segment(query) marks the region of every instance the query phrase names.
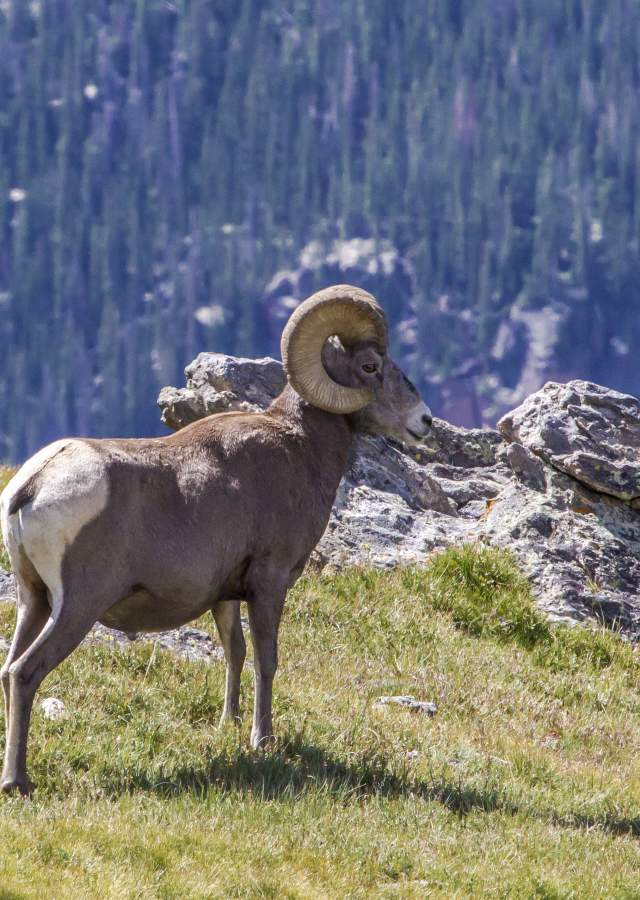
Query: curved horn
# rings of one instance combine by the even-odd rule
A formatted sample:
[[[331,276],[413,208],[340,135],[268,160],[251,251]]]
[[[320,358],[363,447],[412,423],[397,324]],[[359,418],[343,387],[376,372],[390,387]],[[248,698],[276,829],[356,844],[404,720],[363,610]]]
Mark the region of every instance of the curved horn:
[[[361,289],[350,285],[337,285],[319,291],[306,300],[293,312],[282,334],[281,345],[282,359],[290,384],[310,404],[332,413],[345,414],[357,411],[367,405],[373,398],[368,390],[351,388],[340,385],[330,378],[322,363],[322,351],[327,338],[336,335],[345,346],[364,341],[376,341],[384,351],[387,346],[387,328],[384,312],[372,295]]]

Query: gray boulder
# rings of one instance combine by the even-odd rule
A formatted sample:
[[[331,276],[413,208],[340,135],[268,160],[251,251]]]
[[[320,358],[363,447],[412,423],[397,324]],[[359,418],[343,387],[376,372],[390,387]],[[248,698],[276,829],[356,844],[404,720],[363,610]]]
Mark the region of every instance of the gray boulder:
[[[554,618],[580,621],[593,617],[640,637],[640,515],[630,504],[593,490],[545,463],[521,446],[509,445],[500,453],[511,469],[511,477],[488,507],[479,527],[481,539],[491,544],[508,548],[516,555],[523,570],[532,580],[540,607]]]
[[[158,632],[142,632],[127,636],[121,631],[109,628],[97,623],[92,629],[84,640],[85,644],[104,644],[121,649],[125,649],[132,643],[151,643],[160,648],[171,652],[177,656],[186,660],[210,663],[224,661],[224,653],[223,648],[215,643],[207,632],[191,626],[183,626],[179,628]]]
[[[589,382],[576,380],[563,384],[550,382],[529,397],[515,410],[502,417],[497,427],[506,440],[522,444],[551,465],[597,491],[625,500],[638,500],[640,496],[640,401],[635,398]]]
[[[265,408],[282,390],[286,380],[281,363],[269,358],[254,360],[233,357],[215,353],[201,353],[185,370],[186,388],[164,387],[158,398],[163,423],[176,430],[207,415],[228,410],[255,410]]]

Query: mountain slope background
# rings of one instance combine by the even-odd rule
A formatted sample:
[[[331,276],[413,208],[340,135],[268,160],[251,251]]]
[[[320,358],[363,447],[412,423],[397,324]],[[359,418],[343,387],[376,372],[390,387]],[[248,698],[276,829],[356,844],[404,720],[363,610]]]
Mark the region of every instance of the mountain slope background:
[[[181,370],[202,348],[246,355],[277,354],[281,325],[295,303],[328,281],[354,281],[378,293],[390,315],[394,353],[418,383],[436,412],[464,425],[488,423],[548,378],[586,377],[639,395],[640,371],[634,358],[640,336],[639,175],[640,9],[629,0],[496,0],[489,5],[455,0],[338,3],[333,0],[240,0],[232,4],[210,0],[94,0],[0,1],[0,403],[3,413],[0,458],[18,461],[46,440],[65,434],[159,434],[155,397],[162,384],[181,382]]]

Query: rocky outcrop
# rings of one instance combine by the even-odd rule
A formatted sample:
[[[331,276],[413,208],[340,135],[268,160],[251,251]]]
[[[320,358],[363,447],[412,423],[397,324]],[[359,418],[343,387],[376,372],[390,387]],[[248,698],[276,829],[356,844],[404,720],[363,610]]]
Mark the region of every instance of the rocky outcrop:
[[[254,410],[265,408],[282,389],[286,381],[281,363],[269,358],[254,360],[233,357],[215,353],[201,353],[185,370],[186,388],[164,387],[160,393],[158,403],[162,411],[161,417],[164,424],[176,430],[204,416],[233,409]]]
[[[377,437],[362,437],[356,442],[352,462],[341,484],[328,528],[314,554],[315,564],[337,566],[364,563],[381,566],[424,562],[432,551],[467,542],[484,542],[511,549],[533,584],[539,606],[555,619],[579,621],[595,617],[640,638],[640,488],[640,401],[588,382],[574,381],[564,385],[550,383],[500,420],[497,431],[487,429],[465,430],[436,419],[430,444],[416,451]],[[177,428],[203,415],[205,410],[264,407],[285,383],[281,367],[275,360],[244,361],[215,354],[201,354],[187,370],[187,390],[165,389],[159,399],[164,421]],[[247,392],[253,365],[261,374],[259,391]]]
[[[524,445],[546,462],[599,492],[640,504],[640,401],[633,397],[584,381],[573,381],[567,384],[548,383],[539,391],[531,396],[518,408],[501,419],[497,426],[506,440]]]
[[[424,562],[433,551],[467,542],[481,542],[511,549],[532,582],[539,606],[555,619],[581,621],[596,618],[640,639],[640,401],[583,380],[563,384],[549,383],[498,422],[498,429],[465,430],[436,419],[430,444],[413,450],[378,437],[360,437],[356,442],[351,463],[341,483],[328,527],[313,556],[315,566],[366,564],[384,567]],[[265,408],[285,383],[281,364],[273,359],[245,360],[212,353],[200,355],[186,370],[187,388],[165,388],[158,397],[164,422],[177,429],[213,411]],[[220,652],[203,633],[185,629],[159,637],[162,644],[196,658],[218,658]],[[0,572],[0,598],[12,599],[14,589],[12,577]],[[92,639],[120,641],[123,636],[98,627]]]

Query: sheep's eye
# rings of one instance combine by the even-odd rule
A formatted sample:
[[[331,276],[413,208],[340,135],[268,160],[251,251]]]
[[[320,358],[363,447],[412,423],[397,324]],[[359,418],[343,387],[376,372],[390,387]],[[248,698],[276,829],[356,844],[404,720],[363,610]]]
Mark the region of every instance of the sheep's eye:
[[[363,364],[362,368],[365,373],[371,374],[377,371],[377,366],[374,364]]]

